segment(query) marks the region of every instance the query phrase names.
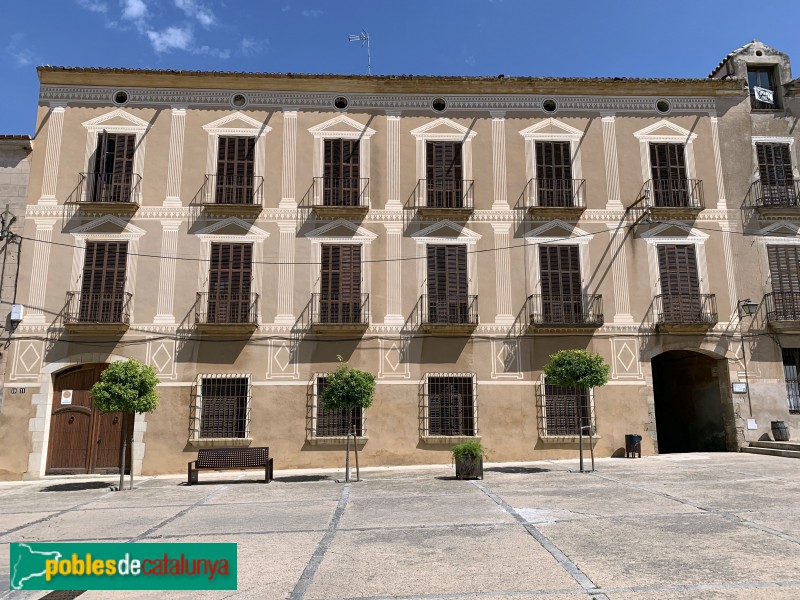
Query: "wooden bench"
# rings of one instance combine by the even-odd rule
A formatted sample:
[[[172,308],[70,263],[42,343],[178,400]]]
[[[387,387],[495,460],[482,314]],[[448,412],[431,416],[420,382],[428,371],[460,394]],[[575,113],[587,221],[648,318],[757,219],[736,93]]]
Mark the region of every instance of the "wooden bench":
[[[198,470],[235,470],[265,468],[265,484],[273,480],[273,459],[269,457],[269,447],[249,447],[247,448],[219,448],[199,449],[197,459],[188,463],[188,485],[198,484]]]

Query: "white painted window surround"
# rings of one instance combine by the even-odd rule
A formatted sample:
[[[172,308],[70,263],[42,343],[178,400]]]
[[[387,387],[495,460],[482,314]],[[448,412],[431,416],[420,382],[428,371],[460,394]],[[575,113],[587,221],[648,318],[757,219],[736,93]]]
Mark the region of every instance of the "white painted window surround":
[[[579,250],[581,274],[581,287],[584,294],[591,292],[587,288],[587,280],[589,276],[591,267],[588,245],[593,238],[593,234],[590,234],[574,225],[558,219],[554,219],[526,234],[525,237],[529,268],[529,288],[535,294],[541,294],[541,277],[538,247],[542,245],[579,245]]]
[[[442,220],[411,235],[416,242],[417,254],[417,284],[420,295],[425,292],[427,280],[427,245],[457,244],[466,246],[467,256],[468,284],[468,295],[478,295],[477,260],[475,252],[478,242],[482,236],[474,231],[448,220]]]
[[[528,181],[536,178],[536,141],[561,141],[570,143],[571,166],[573,179],[582,179],[582,175],[580,141],[586,133],[555,118],[548,118],[520,131],[520,135],[524,138],[525,146],[525,155],[526,175]]]
[[[698,135],[665,119],[661,120],[632,134],[639,140],[640,148],[640,157],[643,183],[652,179],[651,172],[650,143],[665,143],[680,144],[684,146],[684,156],[686,164],[687,179],[697,179],[696,175],[693,143]]]
[[[709,238],[708,234],[677,221],[671,221],[662,224],[648,231],[641,236],[647,243],[647,251],[649,270],[650,286],[656,296],[662,293],[660,286],[660,272],[658,260],[658,246],[663,244],[676,245],[695,245],[695,253],[698,271],[700,294],[710,294],[705,246],[705,242]]]
[[[409,133],[416,138],[416,181],[427,178],[426,160],[426,141],[449,141],[462,143],[462,157],[463,179],[467,181],[473,180],[472,149],[472,140],[478,133],[447,118],[439,118],[429,123],[414,129]]]
[[[752,136],[752,141],[753,171],[753,181],[760,180],[760,171],[756,148],[757,144],[782,144],[789,145],[792,164],[792,174],[795,179],[800,178],[800,173],[798,170],[798,162],[796,153],[795,138],[791,137],[767,136]]]

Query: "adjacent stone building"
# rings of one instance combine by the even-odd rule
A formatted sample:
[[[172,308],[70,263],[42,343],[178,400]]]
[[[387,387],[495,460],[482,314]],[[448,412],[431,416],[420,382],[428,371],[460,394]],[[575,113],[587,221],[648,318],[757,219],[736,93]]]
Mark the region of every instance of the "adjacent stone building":
[[[160,376],[161,407],[137,419],[131,432],[135,473],[179,472],[200,446],[268,445],[278,467],[335,467],[341,463],[347,415],[322,409],[318,397],[338,356],[378,376],[376,402],[355,418],[362,465],[447,463],[452,443],[478,438],[495,461],[574,457],[579,423],[593,427],[597,455],[619,455],[627,433],[642,433],[644,453],[733,450],[768,433],[773,418],[800,425],[783,370],[795,339],[757,320],[767,306],[769,235],[788,248],[797,237],[795,130],[791,124],[798,107],[786,57],[755,42],[730,55],[708,79],[621,79],[286,75],[40,67],[41,92],[25,226],[21,298],[27,309],[14,344],[9,382],[26,388],[30,414],[14,422],[30,441],[2,451],[28,466],[19,475],[113,471],[118,462],[120,418],[97,413],[87,392],[107,363],[131,356],[153,365]],[[590,393],[548,385],[541,374],[550,354],[564,348],[583,348],[602,354],[611,366],[610,384]],[[755,179],[769,180],[768,206],[779,200],[780,217],[751,206]],[[776,149],[760,171],[761,136],[781,138],[789,153]],[[753,104],[751,90],[768,86],[775,94],[767,108]],[[739,318],[740,301],[748,297],[762,305],[755,317]],[[774,73],[749,85],[745,74],[758,64]],[[786,258],[791,270],[786,281],[797,281],[797,258]]]

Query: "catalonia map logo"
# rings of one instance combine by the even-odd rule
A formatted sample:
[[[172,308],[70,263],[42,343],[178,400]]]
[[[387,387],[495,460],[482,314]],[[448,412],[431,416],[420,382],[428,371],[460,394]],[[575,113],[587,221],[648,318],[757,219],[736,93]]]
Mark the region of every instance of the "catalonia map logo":
[[[10,589],[17,590],[237,590],[237,545],[233,543],[10,543]]]

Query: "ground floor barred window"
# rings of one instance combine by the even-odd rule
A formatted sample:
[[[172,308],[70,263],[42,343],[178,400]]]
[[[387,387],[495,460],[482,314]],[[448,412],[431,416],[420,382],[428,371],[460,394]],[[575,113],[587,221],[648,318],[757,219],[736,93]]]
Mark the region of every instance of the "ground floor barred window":
[[[199,439],[216,438],[249,438],[250,407],[251,393],[249,376],[232,375],[204,375],[200,377],[195,411],[199,413]]]
[[[591,427],[593,433],[596,427],[591,390],[586,388],[557,386],[546,383],[540,386],[539,399],[539,431],[541,436],[579,436],[579,426]],[[584,429],[584,435],[588,434],[589,430]]]
[[[345,408],[333,409],[327,409],[322,406],[322,398],[327,380],[325,376],[320,375],[316,377],[314,396],[315,401],[312,406],[312,437],[344,437],[348,435],[348,429],[353,426],[356,437],[362,437],[364,433],[364,426],[363,409],[359,408],[349,409]]]
[[[424,424],[428,429],[422,433],[431,436],[454,436],[469,437],[477,435],[477,411],[475,387],[475,380],[473,375],[456,375],[438,374],[428,376],[426,384],[425,396],[427,412],[427,418]]]

